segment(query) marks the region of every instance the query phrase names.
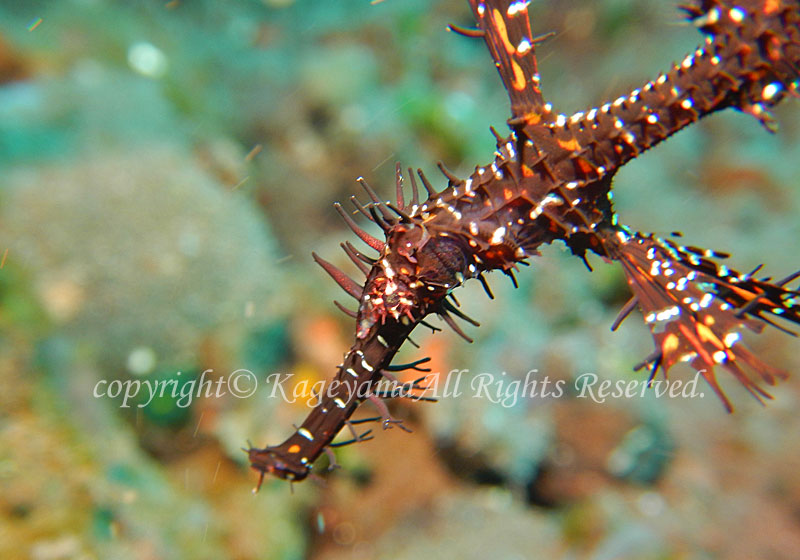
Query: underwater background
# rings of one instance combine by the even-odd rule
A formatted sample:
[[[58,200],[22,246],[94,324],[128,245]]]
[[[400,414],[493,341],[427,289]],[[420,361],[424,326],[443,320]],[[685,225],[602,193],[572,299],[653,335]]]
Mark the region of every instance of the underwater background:
[[[353,322],[330,302],[347,298],[310,257],[311,250],[351,271],[338,243],[354,239],[331,205],[359,192],[354,180],[362,175],[385,197],[394,194],[394,162],[423,169],[439,189],[446,183],[434,164],[440,160],[461,177],[493,159],[492,124],[504,135],[509,103],[484,44],[445,31],[447,23],[472,24],[464,0],[212,1],[0,0],[0,559],[357,559],[384,558],[712,559],[795,559],[800,546],[800,342],[772,328],[748,341],[764,360],[793,373],[764,408],[723,373],[719,376],[737,411],[730,416],[700,379],[701,398],[592,398],[574,386],[587,373],[615,382],[647,379],[631,369],[652,351],[652,339],[637,311],[613,334],[609,327],[629,296],[621,270],[590,255],[593,274],[561,245],[547,248],[518,274],[519,290],[499,273],[489,277],[496,299],[490,302],[476,281],[456,293],[464,311],[481,322],[471,346],[447,330],[432,335],[421,328],[398,362],[430,356],[435,381],[459,383],[462,395],[442,394],[439,403],[392,403],[415,433],[376,429],[374,440],[336,450],[340,468],[320,481],[293,485],[268,478],[255,496],[249,491],[258,482],[240,447],[281,443],[308,412],[309,387],[332,376],[354,333]],[[782,278],[800,266],[800,102],[789,99],[775,110],[780,132],[769,135],[753,118],[729,110],[705,119],[624,167],[616,177],[615,200],[621,221],[640,231],[683,232],[687,243],[733,253],[729,266],[745,271],[765,262],[765,272]],[[545,97],[566,114],[608,101],[655,77],[703,41],[672,3],[655,0],[540,0],[529,7],[535,33],[556,32],[538,50]],[[572,389],[555,398],[519,394],[526,379],[546,379]],[[676,366],[670,377],[690,382],[696,372]],[[146,383],[169,390],[150,396]]]

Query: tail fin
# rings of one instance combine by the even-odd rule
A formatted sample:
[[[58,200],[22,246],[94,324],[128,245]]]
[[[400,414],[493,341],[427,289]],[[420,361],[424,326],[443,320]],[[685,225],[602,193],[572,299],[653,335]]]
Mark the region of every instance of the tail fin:
[[[731,404],[718,385],[714,370],[718,365],[730,372],[758,400],[771,397],[758,383],[774,385],[776,378],[785,379],[788,374],[763,362],[744,346],[738,331],[744,326],[758,333],[766,323],[793,334],[770,320],[773,315],[800,325],[800,292],[783,288],[800,274],[796,273],[778,282],[770,283],[769,278],[758,280],[751,277],[760,267],[748,274],[741,274],[711,260],[729,256],[710,251],[679,245],[669,240],[633,232],[623,227],[603,234],[603,244],[610,258],[620,262],[633,293],[631,303],[624,308],[614,328],[621,322],[637,302],[653,334],[657,350],[635,368],[649,367],[653,378],[660,365],[666,373],[675,363],[686,362],[702,374],[730,412]],[[742,369],[743,364],[758,376],[749,375]]]

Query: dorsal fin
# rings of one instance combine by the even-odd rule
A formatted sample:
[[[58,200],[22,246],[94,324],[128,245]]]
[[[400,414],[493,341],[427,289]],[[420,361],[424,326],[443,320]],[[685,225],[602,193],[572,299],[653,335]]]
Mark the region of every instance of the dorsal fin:
[[[509,96],[511,104],[512,120],[523,119],[527,116],[544,114],[544,102],[539,84],[540,80],[535,53],[536,40],[532,35],[528,12],[528,1],[488,0],[470,0],[470,4],[487,45]]]

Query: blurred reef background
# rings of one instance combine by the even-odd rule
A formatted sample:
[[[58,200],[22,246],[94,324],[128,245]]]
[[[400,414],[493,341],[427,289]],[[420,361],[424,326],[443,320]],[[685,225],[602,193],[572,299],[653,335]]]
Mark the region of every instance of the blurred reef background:
[[[629,295],[620,271],[590,256],[594,272],[556,245],[521,272],[518,291],[503,276],[490,277],[497,299],[489,302],[478,284],[457,293],[464,309],[482,323],[471,346],[449,332],[415,336],[422,349],[404,348],[400,360],[431,356],[435,373],[464,370],[464,396],[435,403],[397,403],[394,409],[416,432],[379,431],[374,440],[338,451],[341,468],[321,483],[288,484],[268,479],[257,496],[242,446],[280,443],[308,411],[304,400],[291,404],[274,397],[264,381],[270,373],[294,373],[288,387],[329,378],[351,340],[354,325],[331,304],[339,289],[309,257],[312,250],[346,267],[338,242],[353,239],[331,206],[357,192],[355,178],[362,175],[386,196],[393,192],[394,161],[421,168],[441,187],[437,159],[462,176],[491,159],[495,144],[488,125],[504,130],[508,101],[483,43],[445,32],[446,23],[471,24],[463,0],[219,1],[0,0],[0,559],[370,559],[443,558],[554,559],[791,559],[800,551],[800,344],[773,329],[750,342],[767,361],[795,373],[765,408],[725,378],[737,412],[729,416],[708,390],[703,399],[613,399],[601,404],[569,393],[558,399],[524,398],[502,404],[469,396],[469,380],[484,372],[508,382],[533,374],[569,384],[586,372],[611,380],[642,379],[630,369],[651,351],[651,337],[637,312],[614,334],[608,328]],[[616,202],[623,222],[643,231],[683,231],[687,242],[734,253],[731,266],[745,271],[762,262],[778,278],[800,266],[800,103],[791,99],[776,110],[780,131],[770,136],[751,118],[731,111],[706,119],[625,167],[616,178]],[[545,93],[561,112],[571,113],[616,97],[668,68],[703,40],[671,3],[657,0],[539,0],[530,7],[536,33],[557,32],[538,50]],[[261,383],[253,395],[192,399],[94,396],[113,382],[171,381],[179,388],[250,369]],[[673,376],[691,379],[693,372],[676,368]]]

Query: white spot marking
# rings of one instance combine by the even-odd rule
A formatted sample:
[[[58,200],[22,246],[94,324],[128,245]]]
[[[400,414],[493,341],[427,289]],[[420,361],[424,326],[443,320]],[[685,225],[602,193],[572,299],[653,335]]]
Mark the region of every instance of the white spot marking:
[[[762,96],[764,100],[768,101],[772,99],[781,90],[782,86],[779,82],[774,82],[769,84],[763,88],[762,92]]]
[[[314,441],[314,437],[308,429],[302,427],[298,429],[297,433],[303,437],[310,441]]]
[[[745,11],[738,7],[734,7],[729,10],[729,15],[732,21],[737,23],[741,23],[746,17]]]
[[[506,233],[506,228],[502,226],[495,230],[490,240],[490,245],[496,245],[501,244]]]
[[[736,344],[741,338],[741,334],[733,332],[725,335],[724,340],[725,345],[729,348]]]

